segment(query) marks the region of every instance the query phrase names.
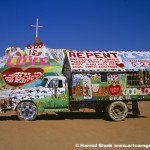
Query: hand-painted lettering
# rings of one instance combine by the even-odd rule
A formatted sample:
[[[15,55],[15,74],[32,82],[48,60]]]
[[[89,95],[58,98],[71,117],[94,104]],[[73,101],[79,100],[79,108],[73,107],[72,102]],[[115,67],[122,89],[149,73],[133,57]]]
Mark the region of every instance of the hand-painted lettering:
[[[10,67],[15,66],[23,66],[27,64],[25,63],[29,62],[30,65],[36,65],[36,62],[39,62],[41,66],[50,66],[49,62],[49,58],[44,58],[34,57],[28,56],[30,57],[21,56],[17,57],[9,56],[8,60],[7,58],[6,66],[12,66]]]

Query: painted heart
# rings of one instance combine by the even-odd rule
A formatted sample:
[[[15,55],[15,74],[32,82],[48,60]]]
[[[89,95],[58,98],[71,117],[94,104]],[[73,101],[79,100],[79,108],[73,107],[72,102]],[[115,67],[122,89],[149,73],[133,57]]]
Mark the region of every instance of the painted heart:
[[[44,72],[42,68],[28,68],[24,70],[21,68],[17,68],[13,67],[15,68],[9,68],[2,72],[2,74],[1,74],[6,84],[7,84],[11,86],[17,87],[18,86],[22,86],[31,82],[35,80],[43,74]]]
[[[118,63],[115,64],[121,68],[125,67],[124,66],[124,64],[122,63],[118,64]]]
[[[111,95],[115,96],[119,95],[121,89],[120,85],[114,85],[116,86],[112,85],[109,85],[109,91]]]

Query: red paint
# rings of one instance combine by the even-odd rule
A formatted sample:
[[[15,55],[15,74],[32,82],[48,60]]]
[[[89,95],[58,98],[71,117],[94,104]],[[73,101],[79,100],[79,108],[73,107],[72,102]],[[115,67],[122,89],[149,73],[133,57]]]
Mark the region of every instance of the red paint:
[[[111,54],[115,57],[113,58],[117,58],[117,53],[109,53]]]
[[[103,56],[104,54],[104,58],[111,58],[110,54],[108,53],[104,53]]]
[[[44,45],[41,41],[39,44],[39,48],[42,48],[43,44]]]
[[[16,56],[21,56],[21,53],[20,52],[16,52]]]
[[[77,90],[76,89],[76,86],[72,86],[73,91]]]
[[[114,85],[116,86],[110,85],[109,86],[109,91],[111,95],[115,96],[119,95],[121,89],[120,85]]]
[[[105,58],[112,59],[116,58],[114,59],[118,58],[117,55],[117,53],[112,52],[108,53],[110,52],[106,53],[102,52],[103,53],[93,52],[69,52],[69,57],[72,58],[90,58],[88,59],[93,58]]]
[[[10,85],[11,86],[17,87],[18,86],[22,86],[33,81],[42,75],[44,72],[42,68],[29,68],[25,70],[21,69],[23,68],[18,68],[12,67],[14,68],[9,68],[2,72],[2,76],[6,84]]]
[[[77,55],[78,58],[84,58],[83,53],[84,52],[78,52]]]
[[[39,45],[40,44],[36,43],[34,45],[34,49],[37,49]]]
[[[93,53],[86,53],[87,58],[91,58],[89,57],[93,56]]]
[[[143,94],[150,95],[150,88],[148,87],[140,87],[142,88],[138,88],[136,89],[140,90]]]
[[[28,49],[31,49],[32,47],[31,43],[30,45],[29,43],[27,46]]]
[[[69,57],[73,57],[76,58],[76,56],[74,52],[69,52]]]
[[[102,58],[102,56],[100,56],[100,53],[93,53],[95,54],[95,58]]]
[[[124,64],[123,63],[117,64],[117,63],[115,64],[121,68],[125,67],[124,66]]]
[[[29,49],[36,48],[34,49],[38,48],[42,48],[43,45],[45,45],[41,42],[39,43],[35,43],[33,47],[32,44],[28,44],[27,47]]]

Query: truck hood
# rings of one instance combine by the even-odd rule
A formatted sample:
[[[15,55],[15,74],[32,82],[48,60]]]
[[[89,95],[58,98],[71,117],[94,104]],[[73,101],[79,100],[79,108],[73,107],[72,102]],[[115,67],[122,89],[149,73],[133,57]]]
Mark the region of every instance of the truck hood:
[[[30,88],[26,89],[16,90],[11,93],[10,94],[10,98],[13,100],[19,101],[26,100],[34,100],[43,98],[51,95],[52,93],[50,89],[48,88],[44,88],[46,87],[38,86],[40,87]]]
[[[2,90],[0,90],[0,99],[9,99],[10,95],[13,91],[14,90],[4,89]]]

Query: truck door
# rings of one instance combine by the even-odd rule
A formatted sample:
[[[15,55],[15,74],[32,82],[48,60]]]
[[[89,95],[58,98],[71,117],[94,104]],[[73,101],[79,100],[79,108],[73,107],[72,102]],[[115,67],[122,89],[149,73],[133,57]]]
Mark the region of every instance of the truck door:
[[[66,107],[64,108],[68,107],[68,95],[67,95],[68,93],[66,91],[66,80],[58,78],[54,78],[56,79],[52,79],[49,83],[48,88],[50,88],[51,94],[51,107],[56,108],[62,108]]]
[[[63,81],[59,79],[55,78],[57,79],[52,79],[49,84],[48,87],[49,88],[51,89],[52,93],[52,94],[56,99],[58,96],[59,95],[64,92],[65,92],[65,88],[63,86]]]

